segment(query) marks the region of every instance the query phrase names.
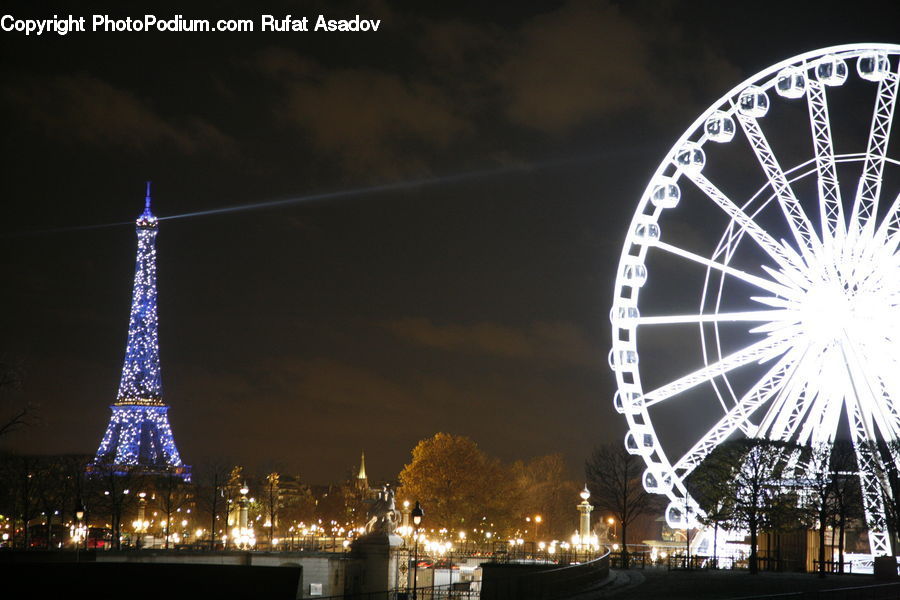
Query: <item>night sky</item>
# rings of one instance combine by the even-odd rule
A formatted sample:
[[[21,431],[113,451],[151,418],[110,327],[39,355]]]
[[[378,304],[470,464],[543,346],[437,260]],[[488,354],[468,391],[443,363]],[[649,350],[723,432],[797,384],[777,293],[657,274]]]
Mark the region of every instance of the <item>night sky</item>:
[[[153,180],[154,212],[160,217],[158,281],[163,390],[179,450],[188,465],[224,458],[254,469],[279,468],[316,483],[341,479],[365,449],[370,478],[387,480],[398,473],[416,442],[441,430],[468,436],[505,461],[562,451],[575,474],[593,445],[623,439],[625,422],[611,407],[614,379],[606,364],[614,273],[629,219],[655,166],[689,123],[725,90],[774,62],[818,47],[861,41],[898,43],[898,15],[886,3],[692,2],[395,3],[273,2],[263,8],[231,2],[123,8],[5,2],[2,12],[20,18],[95,14],[221,19],[278,16],[381,19],[375,33],[80,33],[67,36],[0,33],[2,156],[0,239],[0,356],[23,364],[23,389],[3,403],[39,403],[41,423],[2,440],[3,449],[32,453],[95,453],[118,387],[126,338],[136,244],[133,221],[143,208],[144,180]],[[171,219],[174,215],[341,192],[275,207]],[[672,414],[673,428],[692,417]]]

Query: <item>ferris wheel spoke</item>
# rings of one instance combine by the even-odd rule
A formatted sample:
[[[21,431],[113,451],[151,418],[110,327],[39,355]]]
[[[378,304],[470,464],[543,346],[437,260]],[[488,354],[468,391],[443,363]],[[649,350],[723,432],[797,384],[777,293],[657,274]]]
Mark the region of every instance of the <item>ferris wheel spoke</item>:
[[[795,376],[781,389],[769,407],[758,425],[749,435],[753,437],[787,441],[793,436],[794,431],[791,427],[791,423],[799,421],[817,395],[817,378],[813,376],[818,365],[818,356],[810,349],[798,363]]]
[[[736,204],[703,175],[698,172],[692,173],[684,172],[685,176],[689,179],[712,200],[775,261],[784,272],[792,274],[796,277],[802,278],[795,265],[800,265],[803,261],[792,249],[780,243],[763,229]]]
[[[703,323],[740,322],[744,321],[752,322],[790,321],[796,319],[796,313],[789,310],[768,310],[703,314],[644,316],[639,317],[634,320],[635,325],[662,325]]]
[[[717,445],[726,439],[761,406],[773,397],[791,377],[795,370],[797,360],[803,356],[800,348],[794,348],[779,360],[711,429],[672,467],[677,476],[683,478],[690,474]]]
[[[845,404],[850,427],[851,438],[856,455],[864,508],[869,529],[870,542],[874,553],[879,551],[883,554],[889,554],[891,550],[886,520],[883,494],[890,494],[890,486],[884,481],[883,464],[875,442],[874,431],[870,423],[864,417],[855,394],[852,389]]]
[[[889,388],[881,376],[877,375],[872,375],[876,386],[874,391],[875,395],[876,408],[879,412],[884,425],[880,428],[883,432],[885,436],[891,436],[890,439],[896,439],[900,438],[900,413],[898,413],[896,404],[894,398],[897,396],[889,391]]]
[[[707,381],[755,361],[761,361],[782,353],[792,344],[787,338],[780,336],[768,337],[705,367],[645,394],[644,401],[646,406],[650,407]]]
[[[803,210],[772,150],[767,139],[755,119],[738,111],[737,116],[755,154],[763,169],[778,200],[789,226],[802,253],[810,264],[815,264],[813,252],[819,247],[819,241],[807,216]]]
[[[796,444],[803,445],[810,443],[830,443],[835,436],[844,402],[846,391],[843,385],[822,385],[818,395],[811,404],[808,416],[803,420],[798,419],[788,424],[792,427],[791,436],[802,423],[796,440]],[[839,360],[840,354],[833,350],[826,355],[826,360],[823,364],[823,373],[842,373],[846,371],[846,366]],[[824,376],[820,372],[819,376],[820,380]]]
[[[869,134],[862,175],[859,181],[853,207],[852,223],[857,234],[876,219],[884,166],[900,78],[897,73],[890,73],[879,82],[876,101]]]
[[[887,258],[891,257],[896,252],[900,238],[900,194],[899,193],[888,210],[875,235],[875,243],[882,243],[882,257]]]
[[[826,96],[823,84],[811,79],[807,79],[807,102],[810,118],[818,177],[818,190],[821,224],[821,235],[826,248],[830,248],[832,240],[843,236],[845,226],[839,181],[836,171],[835,158]]]
[[[770,292],[776,295],[786,297],[794,296],[798,293],[787,286],[748,273],[664,242],[658,240],[656,247],[662,250],[681,257],[695,262],[704,266],[721,271],[755,286]]]
[[[845,337],[846,348],[845,353],[847,364],[856,393],[856,398],[864,418],[873,420],[885,439],[900,439],[900,421],[890,394],[879,373],[879,352],[864,354],[857,345]]]
[[[898,430],[900,430],[900,381],[896,375],[900,370],[900,365],[896,359],[884,352],[868,353],[868,358],[875,364],[878,371],[875,375],[878,385],[878,390],[880,394],[880,402],[888,411],[891,419],[897,424]],[[897,340],[890,339],[886,345],[896,344]]]

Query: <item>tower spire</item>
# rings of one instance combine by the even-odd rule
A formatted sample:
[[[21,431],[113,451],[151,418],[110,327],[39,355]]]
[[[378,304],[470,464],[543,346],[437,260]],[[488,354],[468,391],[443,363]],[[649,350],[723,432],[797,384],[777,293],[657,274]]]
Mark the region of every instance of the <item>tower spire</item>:
[[[150,211],[150,183],[148,180],[144,212],[136,219],[137,255],[127,344],[121,378],[112,416],[97,453],[92,469],[113,467],[114,472],[124,472],[136,466],[155,473],[174,471],[186,479],[190,478],[190,468],[183,465],[175,444],[167,414],[169,407],[163,403],[158,340],[156,254],[157,219]]]
[[[155,228],[157,225],[157,218],[151,213],[151,203],[152,199],[151,194],[151,181],[147,181],[146,184],[145,207],[143,211],[136,221],[137,227],[150,227]]]
[[[365,456],[364,451],[361,454],[361,460],[360,467],[357,479],[362,480],[367,480],[365,468]]]

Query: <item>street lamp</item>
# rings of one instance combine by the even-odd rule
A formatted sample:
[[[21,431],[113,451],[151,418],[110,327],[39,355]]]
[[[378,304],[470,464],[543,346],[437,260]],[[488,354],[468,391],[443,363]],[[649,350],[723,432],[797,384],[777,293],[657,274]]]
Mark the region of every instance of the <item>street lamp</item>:
[[[249,489],[245,483],[239,491],[240,495],[238,502],[239,507],[237,527],[232,530],[233,543],[240,549],[249,549],[253,547],[256,541],[252,528],[249,524],[249,503],[254,500],[248,498]]]
[[[594,507],[588,501],[590,493],[585,484],[585,488],[579,494],[583,501],[577,507],[580,514],[580,524],[579,531],[577,535],[579,539],[577,543],[583,547],[590,543],[590,514]]]
[[[146,497],[146,493],[142,491],[138,493],[138,510],[137,519],[132,523],[136,538],[136,546],[138,549],[142,548],[144,535],[149,527],[149,523],[146,519],[146,508],[147,502]]]
[[[535,541],[539,541],[539,527],[542,521],[542,519],[541,515],[537,515],[534,517],[535,529]]]
[[[79,562],[79,554],[81,543],[81,539],[83,536],[86,540],[82,524],[85,513],[85,509],[82,503],[80,501],[76,508],[75,514],[76,522],[76,529],[77,535],[75,539],[76,557],[76,562]]]
[[[616,539],[616,521],[614,517],[610,517],[606,520],[611,529],[612,527],[612,537]]]
[[[420,505],[419,501],[415,501],[415,506],[411,512],[412,519],[415,527],[415,539],[414,562],[413,600],[417,600],[417,581],[418,559],[418,529],[424,516],[424,512]]]
[[[402,521],[403,535],[408,537],[409,529],[409,521],[411,509],[410,508],[410,503],[408,500],[404,500],[402,506]]]

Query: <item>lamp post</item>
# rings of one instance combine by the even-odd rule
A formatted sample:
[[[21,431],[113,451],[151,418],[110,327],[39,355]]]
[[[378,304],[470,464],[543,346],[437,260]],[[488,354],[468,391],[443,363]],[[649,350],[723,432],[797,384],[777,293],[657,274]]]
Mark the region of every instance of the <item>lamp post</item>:
[[[404,536],[408,537],[409,529],[409,521],[411,509],[410,508],[410,503],[408,500],[404,500],[402,506],[402,524]]]
[[[594,507],[588,501],[590,493],[585,484],[585,488],[579,494],[583,501],[577,507],[580,514],[579,541],[583,549],[586,545],[590,543],[590,514]]]
[[[542,522],[542,518],[541,515],[537,515],[534,517],[535,529],[535,542],[536,544],[539,540],[539,527]]]
[[[79,562],[79,553],[81,544],[82,530],[82,524],[85,513],[85,509],[82,503],[80,501],[76,508],[75,514],[77,538],[75,538],[76,544],[75,543],[76,553],[76,562]],[[86,541],[86,535],[84,535]]]
[[[249,525],[249,506],[250,500],[248,497],[249,489],[246,482],[240,490],[238,521],[238,526],[233,533],[235,538],[235,542],[240,549],[247,549],[252,547],[256,542]]]
[[[138,511],[137,518],[133,524],[136,535],[136,547],[141,550],[143,543],[143,537],[147,529],[149,524],[146,519],[146,506],[147,502],[146,497],[146,493],[142,491],[138,493]]]
[[[415,527],[414,572],[413,593],[413,600],[417,600],[417,581],[418,559],[418,529],[424,516],[424,512],[420,505],[419,501],[415,501],[415,506],[411,512],[412,519]]]
[[[608,517],[607,522],[607,523],[610,527],[612,530],[612,537],[616,539],[616,520],[612,517]]]

